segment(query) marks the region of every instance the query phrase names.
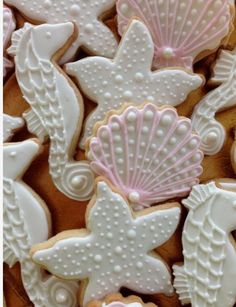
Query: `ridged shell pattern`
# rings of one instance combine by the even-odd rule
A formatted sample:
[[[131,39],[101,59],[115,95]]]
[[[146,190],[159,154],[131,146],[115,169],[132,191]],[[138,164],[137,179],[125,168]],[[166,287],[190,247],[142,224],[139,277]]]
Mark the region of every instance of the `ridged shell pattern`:
[[[144,22],[147,26],[152,36],[155,47],[155,56],[153,64],[155,68],[170,67],[180,66],[191,69],[196,56],[205,50],[212,50],[219,46],[223,38],[229,33],[231,19],[229,0],[138,0],[118,0],[117,4],[119,32],[122,36],[131,18],[136,17]]]
[[[197,177],[202,173],[201,163],[203,158],[203,153],[199,150],[200,140],[199,136],[192,134],[191,120],[183,117],[179,117],[175,109],[168,107],[160,109],[153,105],[148,103],[142,108],[130,106],[119,115],[114,114],[110,116],[107,123],[102,125],[98,128],[95,136],[91,138],[89,148],[88,157],[91,161],[91,167],[98,174],[109,180],[113,185],[121,190],[127,197],[136,210],[149,206],[155,203],[160,202],[177,197],[187,195],[192,186],[198,183]]]

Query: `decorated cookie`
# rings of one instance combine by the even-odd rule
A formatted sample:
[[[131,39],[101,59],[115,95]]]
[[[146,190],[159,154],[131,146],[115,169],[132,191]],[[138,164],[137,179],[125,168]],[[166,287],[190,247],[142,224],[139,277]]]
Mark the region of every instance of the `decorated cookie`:
[[[221,51],[220,56],[216,63],[214,70],[214,76],[211,80],[216,83],[221,83],[221,85],[204,97],[195,108],[192,117],[193,126],[194,130],[198,132],[201,137],[202,141],[201,147],[205,154],[209,155],[213,155],[217,153],[222,149],[226,135],[224,127],[215,119],[216,112],[218,112],[236,105],[236,57],[236,48],[232,51]]]
[[[191,121],[183,117],[179,117],[176,111],[173,107],[166,107],[158,108],[154,105],[149,103],[141,107],[130,106],[125,109],[119,114],[113,113],[101,124],[96,125],[95,135],[90,140],[87,155],[91,162],[91,166],[94,171],[108,180],[126,195],[135,210],[139,210],[143,207],[147,207],[155,203],[165,201],[177,197],[186,196],[189,192],[194,184],[199,183],[198,177],[202,172],[201,161],[202,163],[203,155],[199,149],[200,145],[200,138],[192,133]]]
[[[171,70],[151,71],[151,63],[153,58],[154,50],[152,39],[146,26],[140,21],[134,20],[131,24],[127,32],[124,36],[121,42],[115,58],[111,60],[100,57],[91,57],[66,65],[66,71],[77,78],[80,86],[86,95],[99,105],[94,112],[89,115],[85,127],[84,136],[80,145],[83,147],[87,138],[91,136],[94,124],[98,121],[103,120],[107,111],[119,109],[125,102],[132,102],[136,104],[147,102],[152,102],[158,105],[168,104],[174,106],[178,105],[185,100],[188,94],[193,90],[197,89],[203,82],[202,78],[197,75],[189,74],[182,70],[175,69]]]
[[[15,56],[16,74],[17,80],[25,99],[32,108],[23,114],[30,132],[36,135],[43,142],[48,135],[51,142],[49,159],[50,173],[55,184],[58,189],[70,198],[81,201],[89,199],[92,196],[94,175],[86,161],[75,161],[73,158],[77,144],[81,129],[84,109],[82,97],[74,85],[58,66],[52,58],[56,53],[67,45],[74,32],[74,25],[70,23],[52,25],[46,24],[35,26],[26,23],[24,27],[13,34],[12,45],[9,50],[9,53]]]
[[[140,297],[135,296],[123,297],[121,294],[117,293],[118,294],[113,294],[109,295],[104,299],[100,301],[95,301],[95,300],[88,303],[86,307],[157,307],[155,304],[151,303],[144,303]]]
[[[231,152],[231,160],[233,168],[236,174],[236,126],[235,128],[235,140],[232,147]]]
[[[29,298],[36,307],[75,307],[78,305],[76,296],[78,290],[78,286],[76,282],[69,282],[63,281],[52,276],[48,277],[40,267],[33,262],[29,255],[29,251],[34,244],[47,240],[50,234],[50,216],[47,207],[41,198],[28,186],[21,179],[27,169],[40,150],[39,144],[33,140],[28,140],[18,143],[5,143],[3,149],[3,246],[3,256],[4,260],[11,268],[16,262],[20,262],[22,281]]]
[[[20,129],[24,126],[24,121],[23,119],[19,117],[15,117],[5,114],[3,114],[3,142],[5,142],[10,141],[10,140],[13,136],[14,132],[15,132]]]
[[[236,229],[236,192],[227,191],[219,188],[213,182],[206,185],[199,185],[194,187],[188,199],[184,200],[183,204],[189,209],[189,213],[185,222],[182,239],[184,259],[184,266],[179,266],[175,265],[173,268],[175,277],[174,284],[182,304],[190,304],[194,307],[206,306],[223,307],[233,307],[236,302],[236,284],[232,281],[236,280],[236,247],[235,242],[232,237],[231,232]]]
[[[136,17],[143,21],[150,31],[154,44],[154,58],[153,65],[155,68],[174,67],[178,66],[192,69],[193,63],[206,55],[206,50],[212,50],[216,49],[227,35],[232,26],[231,10],[233,10],[233,6],[229,4],[229,0],[196,0],[192,1],[186,0],[138,0],[117,0],[118,23],[119,35],[123,35],[131,18]]]
[[[7,56],[5,53],[5,51],[9,44],[11,39],[12,32],[14,31],[15,27],[16,26],[14,17],[12,12],[11,9],[5,6],[3,8],[3,51],[4,55],[3,60],[3,76],[5,77],[6,75],[8,70],[13,67],[13,63],[12,62]]]
[[[5,3],[15,7],[31,21],[53,24],[60,23],[71,22],[75,23],[79,30],[78,36],[62,58],[60,63],[65,63],[74,58],[79,48],[82,47],[92,54],[113,58],[117,45],[116,38],[109,28],[101,21],[101,17],[107,16],[112,10],[115,4],[116,0],[64,0],[60,1],[56,0],[37,0],[32,2],[31,0],[4,0]]]
[[[100,300],[109,294],[118,292],[122,286],[144,294],[164,293],[168,296],[172,294],[171,276],[167,266],[161,258],[152,250],[161,245],[171,237],[178,225],[180,214],[180,207],[176,203],[145,210],[134,216],[128,203],[121,195],[114,191],[105,182],[101,181],[97,185],[97,193],[91,201],[86,212],[86,229],[63,232],[45,243],[39,244],[31,250],[32,259],[58,277],[71,280],[82,280],[81,289],[80,306],[85,306],[90,300]]]

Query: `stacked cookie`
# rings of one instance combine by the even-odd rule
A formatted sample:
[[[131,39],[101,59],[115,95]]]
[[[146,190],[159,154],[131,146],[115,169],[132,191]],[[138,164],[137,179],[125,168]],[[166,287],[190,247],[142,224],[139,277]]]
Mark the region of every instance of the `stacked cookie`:
[[[12,284],[5,292],[7,306],[24,306],[30,302],[35,306],[55,307],[90,306],[177,306],[188,304],[195,306],[234,306],[236,299],[236,248],[232,233],[236,228],[236,184],[233,171],[236,165],[233,138],[229,136],[229,130],[236,126],[236,91],[235,82],[236,56],[233,25],[235,6],[230,0],[175,0],[155,0],[53,1],[5,0],[4,19],[5,76],[4,127],[4,171],[3,187],[4,203],[4,262],[11,268],[19,261],[21,277],[18,285],[7,281],[18,276],[14,269],[5,268],[6,285]],[[213,75],[208,84],[211,88],[205,86],[212,63]],[[17,29],[14,33],[15,21],[10,6],[16,14]],[[220,166],[228,162],[226,169],[219,172]],[[11,75],[13,64],[10,59],[14,59],[15,73]],[[9,102],[15,95],[19,101]],[[130,291],[137,296],[127,296]],[[217,116],[218,111],[224,120]]]

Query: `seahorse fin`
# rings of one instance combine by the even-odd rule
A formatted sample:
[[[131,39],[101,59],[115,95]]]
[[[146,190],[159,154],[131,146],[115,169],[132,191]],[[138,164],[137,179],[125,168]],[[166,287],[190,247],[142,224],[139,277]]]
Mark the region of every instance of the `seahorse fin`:
[[[8,245],[4,243],[3,246],[3,261],[9,265],[9,267],[15,266],[14,265],[18,260],[15,254],[12,250]]]
[[[187,276],[184,270],[183,266],[174,265],[173,268],[175,278],[174,279],[174,286],[182,304],[183,305],[189,304],[191,303],[191,299],[190,294],[188,283]]]
[[[17,52],[17,50],[19,46],[19,44],[23,36],[32,26],[30,23],[25,23],[23,27],[13,33],[12,36],[11,42],[12,42],[11,46],[7,49],[7,53],[12,56],[15,56]]]
[[[35,134],[41,142],[44,142],[46,138],[48,135],[48,133],[45,128],[42,122],[36,113],[31,109],[23,113],[23,117],[26,121],[28,130],[33,134]]]
[[[236,51],[228,51],[222,50],[214,68],[214,77],[210,80],[219,83],[227,82],[230,78],[231,74],[233,77],[234,67],[235,57],[235,53]]]
[[[182,202],[184,206],[190,210],[195,210],[198,206],[202,204],[214,194],[218,190],[214,182],[211,182],[208,184],[195,185],[192,189],[192,190],[188,198],[183,200]]]

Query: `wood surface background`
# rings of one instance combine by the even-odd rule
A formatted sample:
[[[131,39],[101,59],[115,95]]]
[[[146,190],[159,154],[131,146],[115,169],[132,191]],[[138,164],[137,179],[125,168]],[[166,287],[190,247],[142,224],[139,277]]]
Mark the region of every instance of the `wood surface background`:
[[[45,201],[51,213],[53,234],[54,235],[64,230],[82,228],[86,225],[84,219],[87,202],[79,202],[71,200],[58,191],[53,184],[49,174],[48,161],[48,156],[49,144],[45,144],[41,153],[24,176],[24,181],[36,191]],[[230,160],[230,152],[234,139],[234,128],[236,125],[236,106],[226,111],[217,114],[217,119],[222,123],[226,130],[227,134],[227,139],[222,150],[217,154],[211,157],[205,157],[203,164],[204,171],[201,177],[201,182],[205,182],[217,178],[236,178]],[[8,307],[24,307],[33,306],[26,294],[21,281],[19,263],[10,270],[4,263],[4,291],[6,302]],[[206,79],[206,85],[202,88],[190,94],[186,101],[177,108],[179,115],[190,117],[194,107],[202,98],[206,94],[213,89],[207,83],[211,75],[211,70],[219,51],[219,50],[195,65],[194,71],[203,74]],[[11,115],[20,116],[29,107],[23,98],[14,74],[12,71],[7,77],[4,87],[4,112]],[[182,216],[180,224],[174,236],[166,243],[156,250],[159,254],[168,264],[171,268],[174,263],[183,261],[181,241],[181,233],[187,211],[182,206]],[[141,296],[145,302],[151,301],[162,307],[177,307],[181,306],[177,296],[168,297],[158,294],[153,296]],[[14,136],[13,141],[20,141],[33,136],[28,133],[26,128]],[[94,108],[95,104],[84,97],[85,110],[87,115]],[[236,29],[232,34],[229,42],[226,48],[231,50],[236,44]],[[108,26],[116,32],[116,23],[115,18],[107,21]],[[25,21],[17,12],[17,17],[18,27]],[[75,155],[76,159],[82,159],[84,156],[84,152],[78,151]],[[126,289],[122,289],[122,293],[127,294],[134,294]],[[84,52],[80,52],[78,59],[84,56]],[[181,199],[176,200],[181,201]]]

